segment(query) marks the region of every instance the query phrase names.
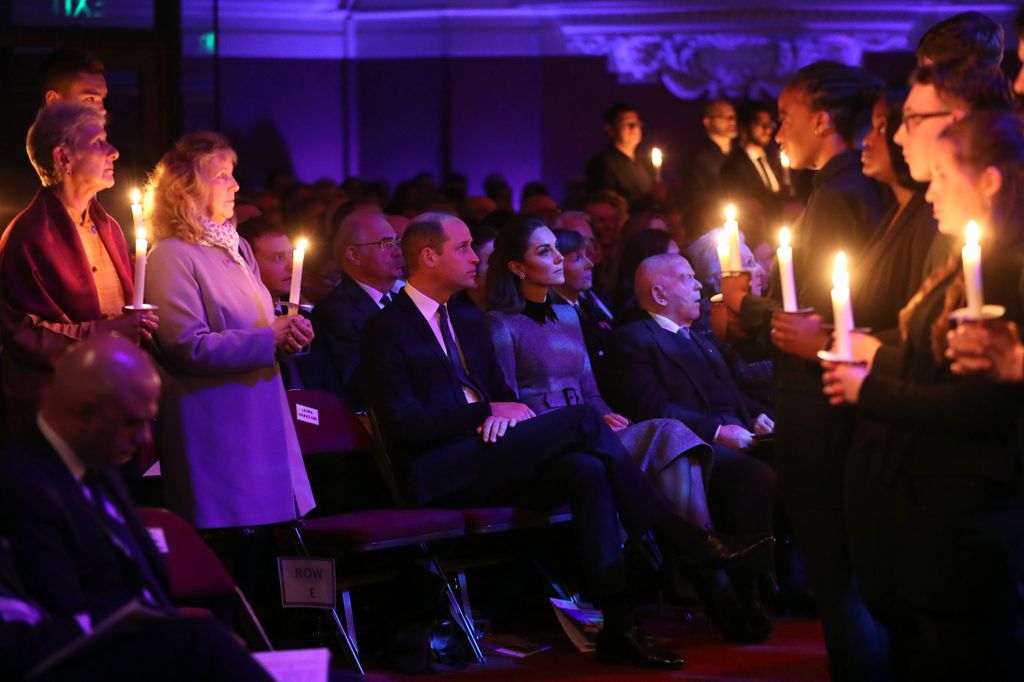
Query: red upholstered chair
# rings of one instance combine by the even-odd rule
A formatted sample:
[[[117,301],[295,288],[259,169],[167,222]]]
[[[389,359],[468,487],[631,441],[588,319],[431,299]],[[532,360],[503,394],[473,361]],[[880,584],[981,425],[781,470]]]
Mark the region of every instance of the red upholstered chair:
[[[244,593],[240,590],[216,555],[187,521],[167,509],[155,508],[137,508],[143,524],[151,534],[162,553],[171,583],[171,597],[176,601],[186,601],[237,596],[244,609],[268,650],[273,650],[273,646]],[[184,608],[185,613],[202,611]]]
[[[294,527],[294,536],[303,554],[351,558],[354,554],[408,548],[426,560],[427,567],[441,577],[446,590],[452,616],[461,628],[478,661],[484,661],[483,656],[472,633],[472,626],[431,551],[427,543],[463,537],[466,523],[461,512],[448,510],[418,510],[389,508],[356,511],[303,520]],[[327,454],[367,454],[373,447],[373,442],[360,421],[341,398],[322,391],[297,390],[287,392],[303,457]],[[357,670],[362,672],[355,632],[350,590],[355,585],[385,580],[391,577],[385,566],[357,575],[339,570],[336,583],[342,598],[345,621],[344,626],[336,610],[330,612],[340,640]],[[299,418],[298,405],[307,408],[305,420]],[[316,419],[312,418],[309,408],[316,410]]]

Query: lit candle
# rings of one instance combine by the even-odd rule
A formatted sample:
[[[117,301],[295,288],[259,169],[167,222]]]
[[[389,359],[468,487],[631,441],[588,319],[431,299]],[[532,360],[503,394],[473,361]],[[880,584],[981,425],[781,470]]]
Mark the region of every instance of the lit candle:
[[[854,326],[849,286],[849,275],[847,269],[847,259],[845,253],[841,251],[836,255],[831,294],[833,306],[833,318],[835,338],[832,353],[842,359],[852,359],[852,348],[850,334]]]
[[[146,260],[146,254],[148,246],[142,210],[140,191],[136,188],[132,190],[131,195],[132,202],[131,207],[136,237],[135,246],[135,271],[133,307],[139,308],[143,307]]]
[[[981,265],[981,254],[979,242],[980,236],[980,231],[976,222],[972,220],[966,224],[965,244],[962,249],[963,271],[966,291],[967,307],[971,315],[977,317],[981,316],[984,302]]]
[[[780,161],[784,174],[784,183],[787,187],[791,185],[791,179],[790,172],[791,166],[789,158],[785,152],[780,150]]]
[[[289,306],[297,308],[299,304],[304,256],[308,243],[307,239],[299,239],[296,244],[293,254],[293,264],[291,284],[289,300]]]
[[[662,172],[663,156],[662,152],[658,147],[654,147],[651,152],[651,159],[654,169],[656,182],[661,182],[662,178]]]
[[[730,270],[730,252],[728,238],[724,231],[719,233],[717,240],[717,250],[721,271],[724,273]]]
[[[724,226],[724,230],[728,241],[729,249],[729,266],[728,270],[732,272],[740,272],[742,268],[738,223],[736,219],[736,209],[732,204],[728,204],[725,210],[726,221]]]
[[[779,246],[777,250],[777,254],[780,277],[784,312],[796,312],[798,309],[792,258],[791,235],[789,227],[782,227],[779,236]]]

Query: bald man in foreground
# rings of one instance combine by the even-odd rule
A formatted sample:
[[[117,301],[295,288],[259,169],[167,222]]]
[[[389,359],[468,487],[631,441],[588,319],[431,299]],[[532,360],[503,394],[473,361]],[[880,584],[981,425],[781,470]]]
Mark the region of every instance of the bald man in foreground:
[[[12,563],[24,584],[20,597],[39,611],[34,627],[49,622],[74,622],[85,635],[112,613],[133,600],[166,614],[167,618],[149,622],[133,634],[75,658],[45,679],[134,679],[269,680],[268,676],[218,624],[208,619],[182,618],[169,599],[170,587],[163,561],[133,507],[115,469],[151,440],[151,423],[156,415],[161,381],[150,358],[122,336],[95,336],[77,345],[57,362],[52,384],[44,397],[34,428],[0,458],[0,536],[9,539]],[[7,643],[2,639],[15,630],[0,627],[0,652]]]
[[[714,448],[714,461],[708,491],[711,515],[718,531],[737,534],[767,534],[771,531],[775,476],[767,465],[745,453],[756,445],[754,437],[771,434],[774,424],[767,409],[738,389],[720,353],[711,341],[692,326],[700,314],[700,285],[689,262],[683,256],[667,254],[650,257],[642,262],[635,277],[635,292],[647,318],[623,326],[613,333],[608,359],[614,404],[630,419],[636,421],[655,418],[677,418]]]

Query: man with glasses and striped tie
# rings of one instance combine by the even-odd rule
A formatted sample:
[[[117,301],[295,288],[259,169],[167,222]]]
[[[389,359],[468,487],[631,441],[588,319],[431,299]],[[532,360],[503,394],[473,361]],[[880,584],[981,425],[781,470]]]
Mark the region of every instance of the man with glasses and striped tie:
[[[400,238],[383,214],[357,211],[345,218],[340,225],[334,241],[334,257],[343,273],[341,281],[314,309],[312,320],[318,341],[328,357],[341,389],[341,394],[357,410],[364,406],[355,377],[359,356],[359,339],[366,321],[390,302],[392,297],[404,284],[401,280],[404,264]]]

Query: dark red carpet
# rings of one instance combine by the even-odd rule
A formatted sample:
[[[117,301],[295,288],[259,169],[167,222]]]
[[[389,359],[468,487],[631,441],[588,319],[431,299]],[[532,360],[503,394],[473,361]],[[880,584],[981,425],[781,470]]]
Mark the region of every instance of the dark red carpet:
[[[669,673],[647,671],[598,663],[592,654],[579,654],[559,631],[551,630],[535,640],[551,645],[551,649],[519,660],[490,655],[484,665],[471,665],[463,671],[422,677],[401,675],[371,665],[371,670],[382,678],[399,681],[426,680],[432,682],[482,680],[496,681],[519,680],[534,682],[553,680],[627,680],[632,681],[661,680],[702,680],[718,682],[824,682],[828,680],[826,660],[819,621],[803,619],[796,620],[780,619],[775,621],[776,629],[767,642],[757,645],[732,645],[721,642],[717,635],[708,632],[703,617],[697,616],[689,623],[650,616],[644,620],[645,628],[667,646],[680,653],[687,663],[683,670]]]

